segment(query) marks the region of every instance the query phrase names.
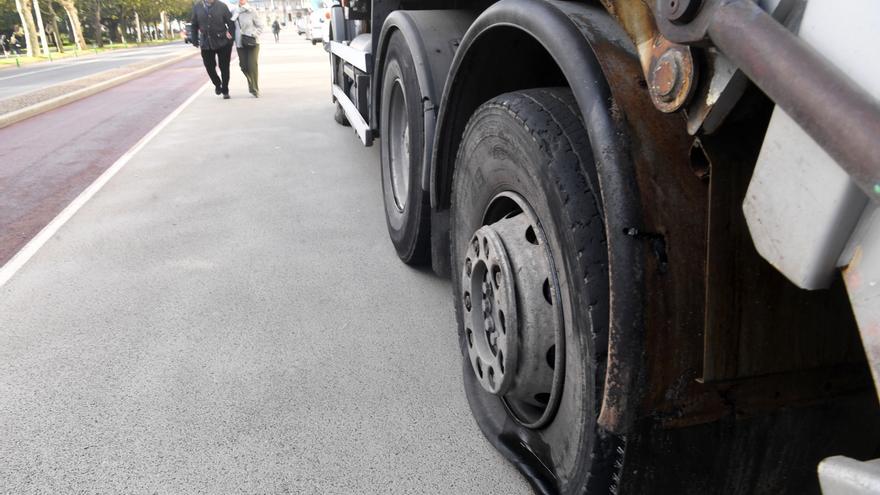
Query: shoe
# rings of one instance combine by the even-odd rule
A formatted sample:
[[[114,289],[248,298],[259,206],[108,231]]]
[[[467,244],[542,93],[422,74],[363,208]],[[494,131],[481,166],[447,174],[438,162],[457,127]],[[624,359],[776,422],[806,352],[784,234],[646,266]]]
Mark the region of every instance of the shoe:
[[[220,87],[219,86],[215,86],[215,94],[217,95],[221,95],[222,91]]]
[[[228,93],[224,93],[223,95],[223,99],[230,99],[230,95]]]
[[[250,90],[249,92],[256,98],[260,97],[259,96],[259,91],[255,90]]]

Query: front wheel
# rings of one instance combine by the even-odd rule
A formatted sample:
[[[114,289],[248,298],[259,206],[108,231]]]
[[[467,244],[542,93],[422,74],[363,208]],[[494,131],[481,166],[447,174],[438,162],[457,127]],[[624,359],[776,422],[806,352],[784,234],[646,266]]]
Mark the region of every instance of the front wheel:
[[[540,491],[568,493],[607,493],[612,487],[623,449],[619,438],[598,432],[597,419],[602,392],[608,331],[609,289],[604,225],[589,140],[571,91],[566,88],[545,88],[503,94],[477,108],[465,129],[454,172],[451,212],[454,299],[463,360],[466,393],[474,415],[487,438],[523,470]]]

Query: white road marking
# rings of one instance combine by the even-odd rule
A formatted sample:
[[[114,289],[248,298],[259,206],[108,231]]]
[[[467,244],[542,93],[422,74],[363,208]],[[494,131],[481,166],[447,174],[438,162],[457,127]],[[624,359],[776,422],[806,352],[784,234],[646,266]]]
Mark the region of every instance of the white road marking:
[[[87,60],[73,61],[75,63],[68,63],[43,69],[26,72],[4,77],[0,77],[0,81],[38,74],[51,71],[68,68],[91,63],[101,62],[101,59],[85,59]]]
[[[48,224],[22,248],[6,263],[0,269],[0,289],[4,286],[39,250],[48,240],[52,238],[63,225],[85,204],[150,141],[200,95],[211,83],[206,83],[152,129],[131,148],[125,153],[84,190]]]
[[[140,51],[145,49],[123,49],[119,51],[123,53],[109,53],[95,58],[91,55],[87,58],[82,60],[74,59],[62,59],[56,62],[50,62],[57,65],[51,67],[25,72],[3,77],[0,77],[1,81],[62,69],[93,63],[124,59],[125,58],[135,58],[143,56],[145,60],[151,58],[162,56],[173,51],[164,46],[155,48],[145,48],[151,53],[144,53]],[[156,53],[151,51],[156,49]]]

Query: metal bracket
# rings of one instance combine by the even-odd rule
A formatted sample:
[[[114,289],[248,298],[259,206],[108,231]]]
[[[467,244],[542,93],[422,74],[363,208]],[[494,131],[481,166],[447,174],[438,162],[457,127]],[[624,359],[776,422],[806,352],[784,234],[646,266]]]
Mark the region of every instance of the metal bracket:
[[[372,130],[344,91],[339,86],[334,84],[332,90],[334,96],[342,107],[347,118],[352,127],[358,135],[360,139],[365,146],[371,146],[373,138]]]
[[[875,202],[880,202],[880,137],[880,103],[845,74],[826,60],[802,40],[787,30],[751,0],[657,0],[655,4],[655,19],[663,35],[673,42],[695,44],[709,40],[737,66],[783,110],[845,170],[862,191]],[[695,2],[699,7],[690,21],[684,23],[678,12],[680,8],[691,13]],[[831,111],[835,118],[828,118]]]

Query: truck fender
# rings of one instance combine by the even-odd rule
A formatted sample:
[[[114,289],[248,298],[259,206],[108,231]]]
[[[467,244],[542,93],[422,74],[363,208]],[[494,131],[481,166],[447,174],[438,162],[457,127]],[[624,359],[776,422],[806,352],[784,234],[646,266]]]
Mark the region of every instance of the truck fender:
[[[625,232],[641,224],[640,198],[632,159],[627,152],[625,118],[615,106],[603,67],[615,67],[615,78],[624,77],[634,82],[643,79],[634,48],[623,31],[603,9],[594,6],[544,0],[502,0],[483,12],[469,28],[456,52],[443,92],[433,150],[430,182],[431,204],[435,212],[449,211],[451,179],[462,134],[470,116],[480,104],[496,95],[530,86],[517,86],[509,74],[481,74],[477,63],[487,60],[486,50],[493,50],[489,58],[514,49],[498,36],[514,35],[541,45],[564,80],[550,80],[550,84],[568,85],[574,94],[588,131],[598,173],[605,219],[609,258],[609,281],[617,296],[610,301],[609,355],[599,424],[613,433],[625,433],[634,423],[644,380],[643,262],[644,256],[642,243],[627,242]],[[536,71],[516,53],[509,66],[526,65],[525,78]],[[618,63],[622,57],[627,63]]]
[[[425,135],[421,187],[427,192],[430,181],[430,153],[434,140],[437,113],[441,92],[459,42],[475,17],[472,12],[461,10],[432,10],[416,11],[396,10],[388,16],[381,31],[376,58],[374,82],[372,86],[371,125],[373,129],[379,130],[380,100],[386,51],[390,37],[396,30],[402,34],[412,54],[419,85],[423,99],[424,129]]]

